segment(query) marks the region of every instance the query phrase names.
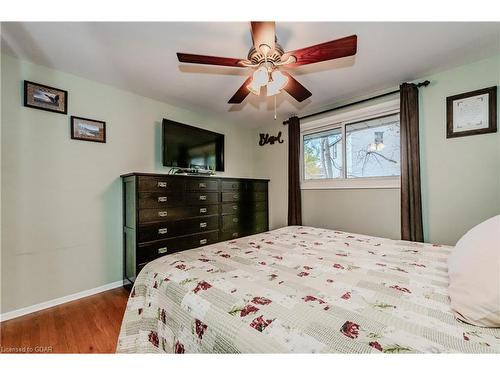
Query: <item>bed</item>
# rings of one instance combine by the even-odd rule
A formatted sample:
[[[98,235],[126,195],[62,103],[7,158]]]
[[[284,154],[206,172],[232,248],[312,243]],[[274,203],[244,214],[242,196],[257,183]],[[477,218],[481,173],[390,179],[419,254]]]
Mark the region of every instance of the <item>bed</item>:
[[[322,353],[326,352],[343,353],[500,353],[500,328],[481,328],[457,321],[451,311],[448,294],[447,257],[453,247],[407,242],[302,226],[292,226],[264,233],[165,256],[150,263],[139,274],[130,294],[117,345],[117,353]]]

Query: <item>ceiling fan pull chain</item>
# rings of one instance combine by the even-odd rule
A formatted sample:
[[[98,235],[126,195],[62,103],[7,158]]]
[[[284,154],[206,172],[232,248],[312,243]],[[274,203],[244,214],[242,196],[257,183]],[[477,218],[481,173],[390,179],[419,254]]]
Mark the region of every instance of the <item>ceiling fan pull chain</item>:
[[[276,95],[274,95],[274,120],[278,119],[277,118],[276,105]]]

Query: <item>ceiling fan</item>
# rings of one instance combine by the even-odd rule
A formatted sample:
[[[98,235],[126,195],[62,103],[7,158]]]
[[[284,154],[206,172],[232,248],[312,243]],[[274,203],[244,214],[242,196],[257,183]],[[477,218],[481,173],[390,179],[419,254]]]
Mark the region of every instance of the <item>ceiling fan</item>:
[[[241,103],[247,96],[251,92],[258,96],[265,85],[267,89],[267,96],[273,96],[284,90],[297,100],[301,102],[311,96],[311,92],[302,85],[286,71],[281,71],[281,67],[290,68],[355,55],[357,50],[357,36],[353,35],[285,53],[283,49],[278,43],[275,33],[275,22],[251,22],[251,30],[253,45],[249,50],[247,59],[232,58],[181,53],[177,53],[178,61],[186,63],[202,64],[256,69],[252,75],[247,78],[243,84],[229,100],[228,103],[235,104]]]

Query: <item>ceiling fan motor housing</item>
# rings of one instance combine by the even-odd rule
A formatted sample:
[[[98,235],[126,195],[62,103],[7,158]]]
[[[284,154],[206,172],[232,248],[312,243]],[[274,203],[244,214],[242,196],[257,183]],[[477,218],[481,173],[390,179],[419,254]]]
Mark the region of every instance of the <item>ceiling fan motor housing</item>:
[[[267,58],[261,51],[256,51],[255,47],[251,47],[248,54],[248,58],[253,64],[258,65],[262,64],[266,61],[275,64],[281,63],[281,57],[283,56],[284,52],[283,48],[277,43],[275,43],[275,48],[267,54]]]

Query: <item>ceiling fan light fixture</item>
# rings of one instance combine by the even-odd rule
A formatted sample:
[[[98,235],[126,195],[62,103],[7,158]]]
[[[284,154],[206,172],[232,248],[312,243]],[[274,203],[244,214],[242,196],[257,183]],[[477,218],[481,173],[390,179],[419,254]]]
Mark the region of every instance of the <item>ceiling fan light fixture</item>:
[[[285,87],[288,82],[288,78],[279,71],[278,70],[274,70],[271,75],[272,79],[267,85],[267,96],[271,96],[279,94],[284,87]]]
[[[248,85],[247,84],[247,89],[255,95],[259,96],[260,95],[261,87],[259,84],[256,84],[255,80],[251,80],[253,81]]]
[[[282,91],[281,90],[277,84],[273,81],[271,81],[267,86],[267,96],[273,96],[278,94]]]
[[[286,85],[288,82],[288,77],[287,77],[282,73],[278,70],[274,70],[271,75],[273,83],[274,82],[276,82],[280,89],[283,89]]]
[[[260,87],[267,85],[269,81],[269,74],[267,68],[263,66],[261,66],[253,73],[252,84],[253,85],[257,85]]]

